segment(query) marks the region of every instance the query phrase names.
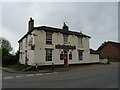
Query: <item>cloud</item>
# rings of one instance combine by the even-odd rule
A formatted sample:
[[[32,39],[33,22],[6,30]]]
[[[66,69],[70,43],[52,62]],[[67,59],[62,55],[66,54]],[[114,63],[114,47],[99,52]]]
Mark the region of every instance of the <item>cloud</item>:
[[[49,2],[19,2],[14,2],[6,3],[4,2],[2,6],[2,17],[3,19],[2,26],[5,30],[3,34],[5,37],[10,40],[10,41],[15,49],[17,49],[18,42],[17,42],[27,31],[27,24],[30,17],[33,17],[35,21],[35,26],[45,25],[50,26],[61,28],[62,28],[62,26],[63,22],[67,21],[71,30],[80,31],[82,30],[83,32],[84,33],[91,36],[92,37],[90,41],[90,47],[94,49],[97,49],[99,45],[103,42],[107,40],[110,40],[117,41],[118,36],[117,35],[118,31],[117,26],[118,28],[118,17],[117,8],[118,10],[117,2],[73,2]],[[5,34],[6,32],[6,35],[4,35]],[[14,36],[14,41],[13,39]]]

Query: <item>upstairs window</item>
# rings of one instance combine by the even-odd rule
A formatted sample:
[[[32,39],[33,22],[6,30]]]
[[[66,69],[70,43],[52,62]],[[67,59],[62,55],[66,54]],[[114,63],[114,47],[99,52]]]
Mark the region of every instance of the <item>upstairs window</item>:
[[[52,34],[50,33],[46,33],[46,44],[52,44]]]
[[[33,37],[31,37],[29,41],[29,45],[30,47],[33,43]]]
[[[68,36],[66,35],[64,35],[64,44],[68,44]]]
[[[35,45],[31,45],[31,50],[34,50],[35,49]]]
[[[79,60],[83,60],[83,51],[78,51],[78,58]]]
[[[78,37],[78,46],[82,46],[83,45],[82,38],[83,37]]]
[[[28,39],[26,36],[26,45],[25,45],[27,48]]]
[[[22,50],[22,40],[20,43],[20,50]]]

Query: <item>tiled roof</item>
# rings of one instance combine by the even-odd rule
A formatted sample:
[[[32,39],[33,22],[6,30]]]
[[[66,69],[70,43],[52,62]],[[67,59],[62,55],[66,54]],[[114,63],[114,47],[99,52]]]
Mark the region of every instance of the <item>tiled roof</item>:
[[[100,54],[100,53],[92,49],[90,49],[90,54]]]
[[[99,47],[97,50],[98,51],[99,51],[109,43],[113,45],[118,48],[120,48],[120,43],[116,42],[109,41]]]
[[[61,33],[66,34],[76,35],[85,37],[89,37],[89,38],[91,37],[84,34],[78,32],[72,31],[67,31],[62,29],[56,28],[46,26],[42,26],[40,27],[34,27],[34,29],[41,30],[43,30],[48,31]]]
[[[79,36],[91,38],[91,37],[82,33],[73,31],[69,31],[58,28],[56,28],[45,26],[42,26],[38,27],[34,27],[31,31],[27,32],[27,34],[22,37],[18,42],[20,41],[30,33],[34,30],[42,30],[50,32],[54,32],[58,33],[67,34]]]

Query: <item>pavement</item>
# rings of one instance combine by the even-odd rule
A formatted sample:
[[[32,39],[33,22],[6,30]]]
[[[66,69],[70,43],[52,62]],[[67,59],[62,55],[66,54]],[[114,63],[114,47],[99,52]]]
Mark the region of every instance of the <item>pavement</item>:
[[[3,69],[1,70],[6,72],[13,73],[18,73],[27,74],[40,73],[46,73],[57,72],[61,72],[73,70],[78,69],[85,68],[98,67],[112,65],[118,65],[118,63],[116,62],[111,62],[111,64],[96,64],[82,65],[71,65],[67,67],[61,66],[63,67],[55,67],[54,70],[55,71],[45,70],[31,71],[16,71],[15,69],[2,67],[3,68],[0,68],[1,69]]]

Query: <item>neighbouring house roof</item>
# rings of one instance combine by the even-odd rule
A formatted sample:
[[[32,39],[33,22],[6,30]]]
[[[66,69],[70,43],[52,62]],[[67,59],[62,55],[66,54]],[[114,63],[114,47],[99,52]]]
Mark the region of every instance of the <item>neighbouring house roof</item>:
[[[90,49],[90,54],[100,54],[100,53],[92,49]]]
[[[97,50],[98,51],[99,51],[108,44],[111,44],[118,48],[120,48],[120,43],[111,41],[110,41],[106,42],[106,43],[101,45]]]
[[[59,28],[55,28],[46,26],[41,26],[39,27],[34,27],[33,29],[28,32],[26,32],[28,33],[24,35],[18,42],[19,42],[29,34],[34,30],[42,30],[50,32],[54,32],[58,33],[67,34],[79,36],[91,38],[91,37],[82,33],[73,31],[67,31]]]

